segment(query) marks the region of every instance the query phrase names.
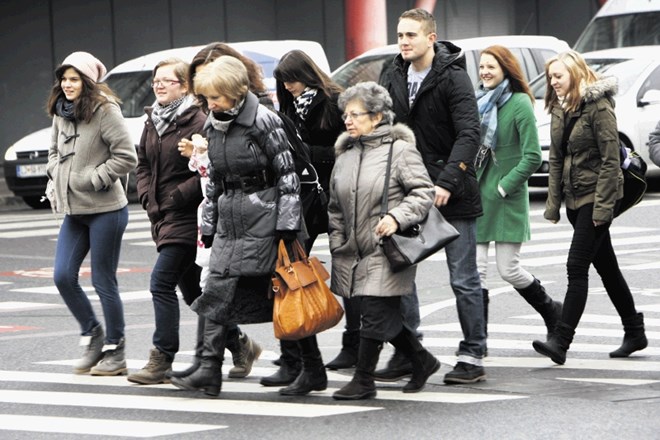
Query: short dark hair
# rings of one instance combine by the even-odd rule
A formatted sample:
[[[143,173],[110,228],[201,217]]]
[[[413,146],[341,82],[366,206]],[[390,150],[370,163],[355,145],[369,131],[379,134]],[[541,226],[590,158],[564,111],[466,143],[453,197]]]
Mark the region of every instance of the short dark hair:
[[[422,29],[428,34],[433,33],[437,33],[437,28],[435,19],[433,15],[429,12],[421,8],[416,8],[403,12],[399,18],[399,21],[403,19],[411,19],[422,23]]]

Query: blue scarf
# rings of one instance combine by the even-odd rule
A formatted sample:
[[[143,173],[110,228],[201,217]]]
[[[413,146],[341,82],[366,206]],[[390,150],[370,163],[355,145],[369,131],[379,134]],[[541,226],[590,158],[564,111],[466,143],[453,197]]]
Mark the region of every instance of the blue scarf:
[[[497,141],[497,110],[505,104],[512,96],[512,92],[508,78],[506,78],[494,89],[485,89],[481,83],[476,92],[476,96],[478,103],[478,107],[481,118],[481,145],[474,164],[479,168],[485,164],[489,155],[494,155]]]

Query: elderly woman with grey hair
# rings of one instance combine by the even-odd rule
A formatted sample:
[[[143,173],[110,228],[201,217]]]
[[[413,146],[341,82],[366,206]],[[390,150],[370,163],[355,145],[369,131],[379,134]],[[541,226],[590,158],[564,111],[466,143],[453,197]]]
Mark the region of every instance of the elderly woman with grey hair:
[[[329,222],[329,240],[332,257],[332,272],[331,287],[334,292],[345,297],[361,297],[361,323],[358,359],[354,377],[348,384],[332,395],[337,400],[356,400],[376,397],[376,390],[373,375],[383,343],[388,341],[409,358],[414,366],[411,381],[403,387],[403,392],[416,392],[421,390],[429,377],[439,369],[440,362],[421,345],[413,332],[405,326],[400,312],[401,296],[412,294],[416,270],[414,266],[394,274],[379,244],[381,238],[418,223],[426,217],[433,204],[434,188],[416,146],[413,132],[403,124],[393,124],[392,100],[385,88],[373,82],[356,84],[341,94],[338,102],[347,131],[340,136],[335,144],[336,162],[330,181]],[[388,194],[389,212],[381,218],[380,213],[381,199],[385,187]],[[384,177],[391,148],[391,173],[386,183]]]

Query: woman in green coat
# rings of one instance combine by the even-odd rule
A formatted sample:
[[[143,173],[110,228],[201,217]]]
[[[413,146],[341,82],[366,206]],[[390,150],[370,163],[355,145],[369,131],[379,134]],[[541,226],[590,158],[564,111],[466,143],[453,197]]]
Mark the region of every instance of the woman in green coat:
[[[551,300],[539,280],[520,266],[520,251],[522,243],[530,239],[529,204],[527,180],[541,165],[541,153],[532,103],[534,99],[524,78],[519,63],[511,51],[502,46],[492,46],[481,52],[479,70],[482,83],[477,91],[477,96],[481,121],[481,145],[476,163],[484,215],[477,219],[477,261],[481,280],[486,324],[488,320],[488,288],[486,283],[489,244],[494,241],[497,267],[501,278],[511,284],[520,294],[543,318],[550,334],[561,314],[561,303]]]

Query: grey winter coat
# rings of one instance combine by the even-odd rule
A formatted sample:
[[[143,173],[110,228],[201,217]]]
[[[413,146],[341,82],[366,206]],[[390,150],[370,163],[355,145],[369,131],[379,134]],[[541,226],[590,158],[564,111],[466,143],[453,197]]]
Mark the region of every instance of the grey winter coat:
[[[75,215],[93,214],[114,211],[125,207],[128,203],[125,191],[119,179],[136,167],[137,157],[134,145],[118,105],[114,101],[97,105],[90,123],[71,121],[59,116],[53,118],[51,141],[49,150],[47,170],[50,177],[54,181],[57,210],[66,214]]]
[[[212,213],[211,222],[215,227],[210,264],[210,271],[222,277],[255,276],[271,274],[275,267],[280,232],[298,232],[301,227],[300,181],[296,173],[287,138],[280,119],[274,112],[259,104],[256,96],[249,91],[243,107],[229,127],[227,133],[214,129],[208,120],[205,126],[209,143],[208,154],[212,166],[211,183],[216,188],[214,199],[204,207]],[[223,187],[223,181],[233,181],[242,176],[253,175],[263,171],[267,172],[269,187],[255,192],[244,192],[240,189],[225,190],[221,194],[216,190]]]
[[[617,90],[616,78],[608,77],[586,86],[581,89],[582,102],[577,111],[566,113],[558,104],[551,108],[551,143],[549,157],[549,174],[548,195],[544,217],[549,220],[558,221],[562,197],[567,208],[575,210],[589,203],[594,203],[593,221],[612,222],[614,215],[614,207],[617,200],[623,197],[623,176],[620,166],[619,140],[613,98]],[[561,143],[567,118],[577,118],[567,143],[566,153],[561,150]]]
[[[392,272],[374,231],[379,219],[386,167],[390,144],[394,141],[391,174],[388,184],[388,213],[394,217],[402,231],[424,219],[432,207],[435,193],[433,185],[416,146],[413,132],[403,124],[392,125],[381,125],[368,135],[353,140],[346,132],[340,135],[335,146],[336,160],[330,180],[329,223],[329,243],[332,256],[331,288],[334,293],[347,297],[356,296],[399,296],[412,294],[416,270],[415,266],[396,273]]]

